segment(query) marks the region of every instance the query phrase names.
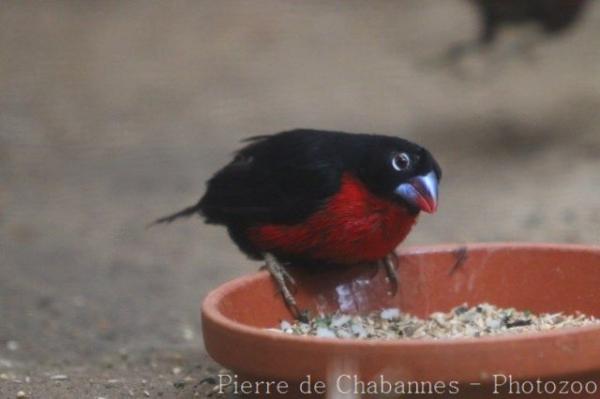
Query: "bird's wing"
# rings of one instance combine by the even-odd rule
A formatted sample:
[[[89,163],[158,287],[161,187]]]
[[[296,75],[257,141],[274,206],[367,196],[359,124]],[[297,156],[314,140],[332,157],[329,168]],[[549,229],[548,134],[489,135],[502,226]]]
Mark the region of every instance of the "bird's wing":
[[[317,209],[324,201],[338,190],[342,171],[335,154],[335,148],[317,137],[291,135],[275,138],[262,138],[252,141],[249,145],[238,152],[234,160],[214,176],[208,183],[206,193],[198,205],[209,223],[278,223],[291,224],[301,221]]]

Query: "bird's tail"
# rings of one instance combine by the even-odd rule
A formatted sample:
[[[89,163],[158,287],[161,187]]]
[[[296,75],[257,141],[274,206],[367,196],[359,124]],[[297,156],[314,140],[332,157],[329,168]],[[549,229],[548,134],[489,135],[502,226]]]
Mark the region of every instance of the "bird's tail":
[[[147,227],[151,227],[157,224],[168,224],[180,218],[189,217],[196,213],[200,212],[201,207],[199,203],[192,206],[186,208],[173,214],[162,217],[150,223]]]

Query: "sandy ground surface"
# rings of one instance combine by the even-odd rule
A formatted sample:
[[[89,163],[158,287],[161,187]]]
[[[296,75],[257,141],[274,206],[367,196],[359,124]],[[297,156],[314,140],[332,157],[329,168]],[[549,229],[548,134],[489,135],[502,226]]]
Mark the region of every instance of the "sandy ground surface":
[[[332,1],[259,1],[247,2],[119,2],[0,2],[0,398],[12,398],[21,390],[35,398],[206,397],[202,378],[219,370],[203,351],[198,304],[212,287],[259,267],[239,254],[222,229],[195,221],[147,230],[143,226],[152,219],[197,201],[210,174],[225,162],[243,137],[298,127],[309,127],[397,134],[428,145],[445,169],[439,214],[423,217],[406,244],[503,240],[597,243],[600,230],[600,47],[600,7],[594,3],[577,29],[554,40],[540,43],[529,57],[471,56],[453,68],[432,66],[432,61],[453,44],[473,36],[478,28],[473,10],[462,0]]]

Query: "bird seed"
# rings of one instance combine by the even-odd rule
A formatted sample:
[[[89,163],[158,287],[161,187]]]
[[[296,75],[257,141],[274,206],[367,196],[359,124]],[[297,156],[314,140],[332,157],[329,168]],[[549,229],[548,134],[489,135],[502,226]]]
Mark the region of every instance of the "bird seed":
[[[596,324],[600,324],[600,319],[580,313],[568,315],[561,312],[536,314],[526,310],[517,310],[513,308],[499,308],[486,302],[476,306],[470,307],[463,305],[456,307],[447,313],[439,312],[432,313],[428,318],[422,319],[403,312],[396,308],[390,308],[368,314],[367,316],[351,315],[338,312],[311,318],[308,323],[282,321],[279,327],[270,330],[293,335],[332,338],[379,339],[389,340],[398,339],[445,339],[488,336],[543,331]]]

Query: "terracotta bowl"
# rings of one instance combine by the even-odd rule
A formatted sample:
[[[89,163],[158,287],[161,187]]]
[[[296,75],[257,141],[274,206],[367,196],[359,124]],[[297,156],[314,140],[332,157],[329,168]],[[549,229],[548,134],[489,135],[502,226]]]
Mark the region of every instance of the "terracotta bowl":
[[[218,362],[238,375],[237,381],[285,381],[289,386],[287,397],[319,397],[311,388],[312,395],[298,393],[298,387],[310,377],[312,386],[316,380],[326,382],[330,394],[347,382],[392,381],[396,390],[402,382],[418,381],[459,385],[460,397],[488,397],[497,388],[497,397],[513,397],[517,387],[525,393],[538,378],[562,386],[567,379],[572,390],[591,381],[597,384],[595,397],[600,397],[600,326],[593,326],[505,336],[440,340],[411,340],[377,341],[301,337],[265,330],[291,318],[267,272],[262,272],[228,282],[210,293],[205,300],[202,309],[203,330],[207,352]],[[384,272],[370,266],[310,272],[293,270],[299,286],[296,296],[301,306],[313,311],[363,313],[387,307],[397,307],[404,311],[423,317],[435,311],[445,311],[464,303],[474,305],[483,302],[537,312],[580,312],[600,317],[600,248],[568,245],[526,244],[478,244],[463,246],[438,246],[409,248],[401,251],[398,272],[400,284],[396,296],[391,296]],[[253,385],[253,391],[261,397],[276,397],[286,389],[268,395]],[[512,394],[508,392],[510,382],[519,381],[526,385],[511,385]],[[499,386],[504,377],[508,382]]]

